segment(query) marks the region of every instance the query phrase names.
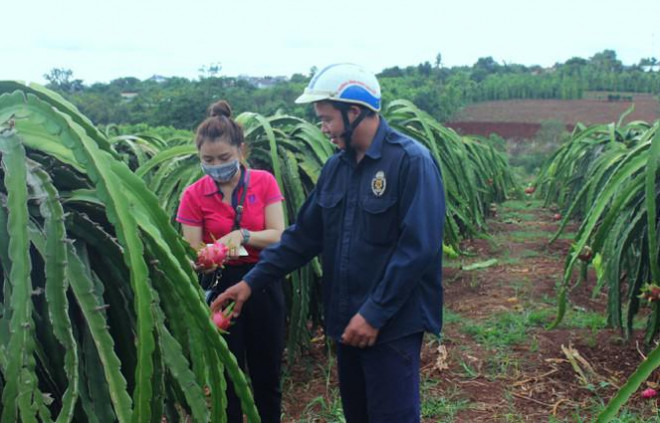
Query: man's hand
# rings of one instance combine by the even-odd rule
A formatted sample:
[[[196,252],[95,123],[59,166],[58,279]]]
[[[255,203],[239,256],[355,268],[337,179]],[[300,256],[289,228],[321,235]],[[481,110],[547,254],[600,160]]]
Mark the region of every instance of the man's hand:
[[[370,325],[363,316],[357,313],[351,320],[342,335],[341,340],[342,343],[355,347],[362,348],[370,347],[374,345],[378,336],[379,330]]]
[[[216,312],[225,306],[226,303],[230,300],[235,300],[235,305],[232,314],[234,318],[239,316],[244,302],[251,296],[251,287],[244,281],[242,281],[237,284],[232,286],[223,292],[212,302],[211,307],[212,312]]]

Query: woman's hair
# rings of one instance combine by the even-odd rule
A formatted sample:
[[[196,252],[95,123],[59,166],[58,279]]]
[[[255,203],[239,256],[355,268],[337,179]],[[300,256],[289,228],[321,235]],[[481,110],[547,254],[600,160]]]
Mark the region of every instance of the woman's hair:
[[[232,115],[231,108],[227,101],[221,100],[209,106],[209,115],[198,127],[196,133],[196,145],[199,150],[203,142],[207,141],[214,142],[221,138],[225,139],[230,145],[241,148],[244,140],[243,128],[231,118]]]

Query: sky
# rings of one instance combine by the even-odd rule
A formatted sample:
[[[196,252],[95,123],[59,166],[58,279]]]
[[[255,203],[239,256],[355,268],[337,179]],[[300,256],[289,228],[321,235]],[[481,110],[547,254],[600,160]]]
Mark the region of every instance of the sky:
[[[428,61],[434,64],[437,53],[441,54],[443,66],[473,65],[480,57],[492,56],[499,63],[549,66],[576,56],[588,58],[605,49],[613,49],[625,65],[635,64],[643,57],[660,57],[660,0],[499,0],[487,1],[453,0],[335,0],[215,0],[113,0],[102,2],[91,0],[24,0],[4,2],[0,8],[0,80],[10,79],[45,83],[44,75],[54,68],[72,69],[74,79],[82,79],[84,83],[107,82],[120,77],[148,78],[154,75],[198,78],[200,67],[219,63],[222,67],[219,75],[289,76],[295,73],[309,74],[311,68],[338,62],[358,63],[375,72],[394,66],[404,67]]]

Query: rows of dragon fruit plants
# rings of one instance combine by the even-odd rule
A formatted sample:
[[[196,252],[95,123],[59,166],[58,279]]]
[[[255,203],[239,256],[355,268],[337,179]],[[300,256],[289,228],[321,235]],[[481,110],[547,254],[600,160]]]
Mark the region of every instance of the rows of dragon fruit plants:
[[[577,220],[580,225],[570,252],[566,259],[563,278],[558,291],[559,306],[557,316],[550,328],[556,327],[561,321],[566,311],[571,292],[579,283],[585,283],[588,266],[595,267],[597,278],[592,287],[594,296],[607,289],[607,320],[609,326],[622,329],[627,337],[631,334],[635,317],[643,307],[649,309],[645,334],[646,344],[650,345],[657,336],[660,326],[660,280],[658,235],[660,220],[657,209],[660,192],[660,178],[658,174],[658,161],[660,157],[660,120],[652,124],[640,121],[623,124],[626,112],[617,123],[587,126],[578,125],[569,139],[543,165],[533,187],[526,192],[543,198],[546,206],[557,204],[561,212],[557,214],[559,228],[552,241],[560,235],[570,220]],[[599,416],[599,421],[608,421],[614,417],[620,408],[660,364],[660,349],[655,348]],[[577,266],[579,275],[574,276]]]

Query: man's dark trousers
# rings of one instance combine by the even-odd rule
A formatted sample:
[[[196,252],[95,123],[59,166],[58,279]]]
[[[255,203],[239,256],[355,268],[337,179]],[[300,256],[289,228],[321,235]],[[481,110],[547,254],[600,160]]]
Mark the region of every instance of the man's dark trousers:
[[[423,333],[420,332],[363,349],[349,346],[339,343],[337,347],[338,370],[342,403],[347,423],[420,423],[420,402],[419,391],[420,355]]]

